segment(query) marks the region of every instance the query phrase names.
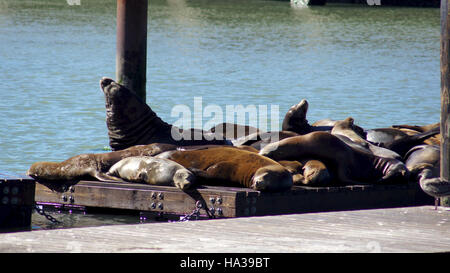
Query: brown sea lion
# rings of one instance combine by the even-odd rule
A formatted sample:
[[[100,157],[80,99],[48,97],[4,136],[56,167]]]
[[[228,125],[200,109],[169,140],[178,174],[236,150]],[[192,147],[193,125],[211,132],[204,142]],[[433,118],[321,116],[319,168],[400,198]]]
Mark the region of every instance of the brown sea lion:
[[[408,171],[405,165],[400,161],[395,159],[379,157],[372,154],[353,149],[335,136],[326,132],[313,132],[305,135],[292,137],[282,140],[277,143],[272,143],[263,148],[259,154],[277,160],[301,160],[307,158],[316,159],[322,162],[330,169],[332,176],[344,183],[352,184],[371,183],[381,183],[393,181],[405,182]]]
[[[189,188],[195,181],[195,175],[191,172],[179,164],[173,161],[161,158],[157,158],[149,156],[131,156],[123,159],[113,165],[105,175],[121,178],[127,181],[134,182],[151,184],[152,185],[173,185],[182,190]]]
[[[440,127],[440,122],[436,123],[421,126],[413,125],[405,125],[407,124],[399,125],[392,125],[392,128],[402,129],[402,128],[414,130],[420,132],[424,132],[429,131],[435,128]]]
[[[132,91],[108,78],[101,78],[100,85],[105,96],[106,120],[110,145],[113,150],[121,150],[136,145],[142,145],[154,143],[163,143],[174,144],[179,146],[215,144],[222,145],[232,145],[229,141],[221,139],[222,136],[217,136],[213,133],[195,129],[184,130],[163,121],[156,114],[145,102]]]
[[[392,158],[400,160],[403,158],[400,155],[388,149],[381,147],[379,147],[369,142],[358,134],[357,131],[358,130],[354,124],[354,120],[351,116],[341,121],[336,121],[335,125],[330,133],[337,136],[346,136],[355,143],[360,145],[362,148],[367,150],[378,156]],[[348,143],[344,139],[344,142]]]
[[[435,135],[434,135],[423,141],[423,144],[432,145],[440,145],[441,141],[441,134],[439,133]],[[424,131],[422,130],[426,128],[431,128],[430,130],[435,129],[433,128],[437,128],[440,126],[423,126],[423,129],[422,129],[416,130],[405,128],[397,128],[400,130],[408,134],[409,135],[414,135],[427,131]]]
[[[219,147],[202,150],[170,151],[161,154],[156,157],[161,158],[165,158],[177,162],[193,172],[197,177],[199,183],[227,185],[237,185],[250,188],[261,191],[282,191],[290,189],[292,185],[292,176],[287,169],[275,161],[252,152],[228,147]]]
[[[278,161],[278,163],[285,167],[291,174],[293,179],[293,184],[296,185],[300,185],[304,184],[303,169],[303,164],[298,161],[289,161],[281,160],[283,161]]]
[[[303,169],[303,173],[304,179],[303,184],[308,185],[317,186],[321,185],[319,186],[327,185],[331,183],[331,176],[325,164],[318,160],[307,160],[304,164]]]
[[[120,151],[115,151],[106,153],[92,154],[83,154],[75,156],[61,162],[37,162],[31,165],[31,166],[27,172],[28,175],[34,178],[39,182],[47,182],[68,183],[77,182],[83,179],[90,179],[95,178],[101,181],[124,181],[120,179],[106,174],[110,167],[119,161],[127,157],[134,156],[154,156],[163,152],[176,149],[176,145],[155,143],[154,144],[134,146]],[[52,185],[57,189],[58,185]]]
[[[317,160],[302,160],[302,162],[296,161],[292,161],[282,160],[277,162],[286,167],[293,176],[293,183],[296,185],[321,186],[327,185],[331,183],[331,177],[326,166],[321,162]]]

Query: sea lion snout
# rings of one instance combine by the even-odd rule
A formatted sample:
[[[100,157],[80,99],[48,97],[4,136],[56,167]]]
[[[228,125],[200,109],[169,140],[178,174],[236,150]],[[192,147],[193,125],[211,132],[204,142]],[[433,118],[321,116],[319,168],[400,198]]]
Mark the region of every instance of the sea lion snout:
[[[184,169],[180,169],[176,171],[173,177],[174,183],[175,186],[182,190],[188,189],[194,183],[195,179],[196,178],[194,174],[188,170]]]
[[[100,85],[101,89],[105,92],[105,88],[110,85],[110,84],[114,82],[115,81],[110,78],[104,77],[102,77],[102,79],[100,81]]]

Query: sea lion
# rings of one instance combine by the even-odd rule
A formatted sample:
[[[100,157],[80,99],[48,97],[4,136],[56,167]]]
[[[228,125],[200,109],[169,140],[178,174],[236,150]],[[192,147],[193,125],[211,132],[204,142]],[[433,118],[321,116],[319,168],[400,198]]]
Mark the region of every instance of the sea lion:
[[[412,178],[416,177],[423,169],[430,169],[434,177],[439,177],[440,173],[440,146],[434,145],[418,145],[409,150],[405,156],[405,163],[407,167],[410,172]]]
[[[408,171],[405,165],[400,161],[395,159],[379,157],[372,154],[353,149],[342,141],[337,137],[327,132],[313,132],[305,135],[292,137],[277,142],[269,144],[261,150],[259,154],[273,159],[277,161],[282,160],[301,160],[306,158],[317,159],[324,163],[330,170],[333,176],[343,183],[351,184],[372,183],[382,183],[394,181],[405,182]]]
[[[267,144],[279,141],[279,140],[298,135],[297,133],[289,131],[272,131],[268,132],[262,132],[254,133],[244,137],[242,137],[234,141],[233,140],[233,145],[238,146],[250,146],[258,150],[259,150]]]
[[[346,136],[352,141],[362,146],[362,148],[367,150],[378,156],[392,158],[400,160],[403,158],[400,155],[392,151],[385,148],[374,145],[363,138],[357,133],[357,129],[358,130],[354,124],[354,120],[351,116],[341,121],[336,121],[335,125],[331,131],[331,134],[339,136]]]
[[[337,122],[329,119],[320,121],[316,121],[313,125],[310,125],[306,117],[309,105],[307,101],[304,99],[297,104],[290,107],[283,120],[282,127],[282,131],[291,131],[301,135],[317,131],[331,131]],[[352,124],[353,131],[357,134],[363,138],[365,138],[365,134],[364,129],[359,126]]]
[[[37,162],[32,165],[27,172],[28,175],[34,178],[39,182],[56,182],[59,184],[77,182],[83,179],[90,179],[94,178],[103,181],[124,181],[120,179],[106,174],[110,167],[124,158],[132,156],[154,156],[163,152],[176,149],[176,145],[155,143],[154,144],[134,146],[120,151],[115,151],[106,153],[92,154],[83,154],[72,157],[62,162]],[[58,185],[53,185],[56,189]]]
[[[392,128],[402,129],[402,128],[414,130],[420,132],[424,132],[429,131],[435,128],[440,127],[440,122],[436,123],[421,126],[413,125],[408,125],[404,124],[400,125],[392,125]]]
[[[321,186],[330,184],[331,180],[331,176],[325,164],[318,160],[307,160],[304,164],[303,169],[303,173],[304,179],[303,184],[308,185],[317,186]]]
[[[294,185],[301,184],[299,185],[304,184],[303,168],[303,164],[298,161],[289,161],[281,160],[283,161],[278,161],[278,163],[285,167],[291,174],[293,179],[293,183]]]
[[[291,173],[293,177],[293,181],[294,185],[322,186],[330,184],[331,180],[331,177],[326,166],[318,160],[302,160],[302,162],[296,161],[280,160],[282,161],[277,161],[286,168]]]
[[[284,191],[289,189],[292,185],[292,176],[287,169],[275,161],[252,152],[228,147],[219,147],[200,150],[174,151],[169,151],[158,155],[157,158],[165,158],[176,162],[195,173],[198,183],[212,184],[237,185],[250,188],[261,191]]]
[[[114,164],[105,175],[117,177],[132,182],[139,182],[154,185],[174,185],[182,190],[188,189],[195,180],[194,174],[176,162],[161,158],[157,158],[149,156],[134,156],[125,158]]]
[[[298,134],[304,134],[308,133],[312,131],[312,129],[307,120],[306,116],[308,109],[308,103],[306,99],[302,99],[299,103],[290,107],[283,120],[282,125],[282,131],[290,131],[295,132]]]
[[[375,128],[377,129],[373,129],[367,130],[366,136],[366,140],[376,145],[392,142],[392,141],[400,139],[408,136],[408,134],[399,129],[393,128]]]
[[[163,143],[174,144],[179,146],[215,144],[222,145],[232,145],[229,141],[221,139],[222,136],[217,136],[211,132],[208,133],[198,129],[192,129],[184,130],[165,122],[160,118],[156,114],[146,103],[131,90],[109,78],[103,77],[100,82],[100,86],[105,96],[106,120],[110,145],[113,151],[127,148],[136,145],[142,145],[154,143]]]
[[[429,131],[410,136],[408,135],[404,137],[394,140],[390,142],[380,144],[380,147],[383,147],[393,151],[397,153],[401,156],[404,157],[407,152],[412,148],[423,143],[423,141],[437,134],[439,134],[441,128],[437,127]]]
[[[251,134],[260,132],[261,131],[257,128],[251,126],[228,123],[222,123],[213,127],[208,131],[217,135],[221,134],[226,139],[233,140],[231,139],[236,139],[242,137],[244,137]]]

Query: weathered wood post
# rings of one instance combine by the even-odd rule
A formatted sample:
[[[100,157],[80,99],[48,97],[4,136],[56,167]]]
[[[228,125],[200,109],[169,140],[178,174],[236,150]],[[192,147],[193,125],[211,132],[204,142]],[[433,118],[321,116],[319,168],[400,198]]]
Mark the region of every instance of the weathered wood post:
[[[147,20],[148,0],[117,0],[117,36],[116,69],[116,81],[132,90],[145,101],[146,97],[146,67],[147,55],[146,51],[147,47]]]
[[[449,46],[450,40],[450,26],[449,3],[450,0],[441,0],[441,51],[440,55],[441,83],[441,122],[440,126],[441,136],[440,169],[440,176],[442,181],[450,181],[450,165],[449,126],[450,108],[449,95],[450,77],[449,73],[450,57]]]

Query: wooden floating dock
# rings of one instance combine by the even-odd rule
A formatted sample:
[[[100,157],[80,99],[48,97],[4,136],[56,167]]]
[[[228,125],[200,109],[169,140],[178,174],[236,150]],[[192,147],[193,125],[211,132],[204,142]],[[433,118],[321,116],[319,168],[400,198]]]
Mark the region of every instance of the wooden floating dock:
[[[2,172],[0,172],[0,231],[3,229],[7,229],[12,230],[18,228],[26,227],[31,225],[31,216],[35,201],[34,199],[35,195],[35,181],[31,178],[27,176],[20,176],[13,174]]]
[[[397,208],[296,214],[272,216],[232,218],[201,221],[123,225],[47,230],[39,230],[28,232],[6,233],[0,234],[0,252],[109,252],[143,252],[176,253],[182,252],[197,253],[263,253],[278,252],[282,253],[305,252],[430,252],[450,252],[450,212],[441,207],[434,211],[434,206],[420,206]]]
[[[265,193],[245,188],[241,188],[210,186],[203,186],[190,192],[184,192],[175,187],[128,183],[89,181],[82,181],[61,192],[53,191],[37,182],[35,199],[37,203],[49,205],[68,206],[76,206],[132,210],[157,214],[168,214],[183,215],[191,213],[196,207],[196,202],[200,200],[216,218],[242,217],[314,212],[412,206],[433,204],[433,199],[425,194],[417,184],[389,185],[359,185],[336,187],[317,187],[295,186],[289,191],[278,193]],[[201,214],[205,214],[206,210],[200,210]]]

